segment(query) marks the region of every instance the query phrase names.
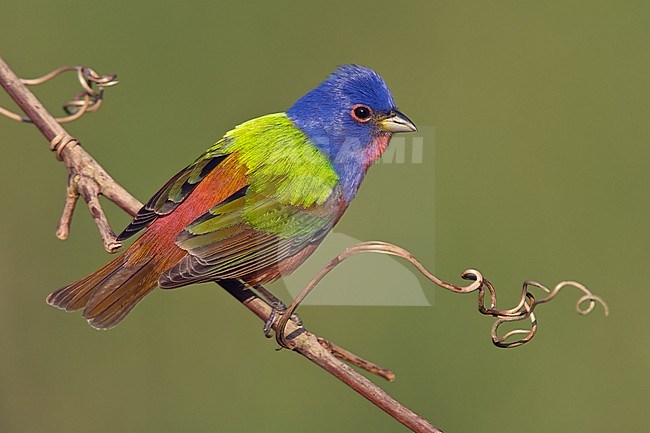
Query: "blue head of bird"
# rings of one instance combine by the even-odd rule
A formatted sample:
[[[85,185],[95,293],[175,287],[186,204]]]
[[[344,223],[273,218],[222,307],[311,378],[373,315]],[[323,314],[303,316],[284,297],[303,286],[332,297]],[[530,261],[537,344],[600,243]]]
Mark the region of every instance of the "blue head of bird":
[[[348,201],[354,196],[368,167],[379,158],[387,146],[393,133],[417,131],[415,125],[402,113],[398,110],[388,87],[379,74],[368,68],[355,65],[346,65],[338,68],[324,81],[297,101],[286,113],[296,126],[304,132],[312,143],[328,157],[339,177],[343,194]]]

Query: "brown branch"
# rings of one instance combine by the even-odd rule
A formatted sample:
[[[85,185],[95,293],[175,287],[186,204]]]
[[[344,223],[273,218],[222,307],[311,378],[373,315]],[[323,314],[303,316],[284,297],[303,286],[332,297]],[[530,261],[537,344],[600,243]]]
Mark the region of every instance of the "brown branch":
[[[80,195],[84,198],[98,227],[106,250],[113,253],[121,246],[110,227],[98,200],[100,194],[111,200],[131,215],[135,215],[143,205],[113,180],[108,174],[56,121],[0,57],[0,84],[10,95],[51,144],[51,150],[55,150],[66,166],[69,173],[64,210],[56,235],[63,240],[67,237],[74,206]],[[292,349],[333,375],[414,432],[421,433],[440,433],[441,431],[391,397],[380,388],[342,362],[337,357],[344,359],[358,366],[390,380],[394,379],[394,374],[390,371],[377,366],[309,332],[304,328],[291,321],[281,323],[286,333],[282,336],[282,340],[290,343]],[[226,290],[261,319],[266,322],[272,317],[273,308],[248,289],[239,287],[227,287]],[[277,333],[281,322],[276,320],[272,325]]]
[[[79,196],[85,200],[101,235],[104,247],[110,253],[116,252],[121,246],[109,225],[99,201],[99,195],[103,195],[131,215],[135,215],[142,206],[140,202],[114,181],[110,175],[104,170],[54,118],[0,57],[0,84],[51,144],[51,150],[56,151],[66,166],[69,174],[64,210],[56,234],[61,239],[65,239],[68,234],[74,207]]]

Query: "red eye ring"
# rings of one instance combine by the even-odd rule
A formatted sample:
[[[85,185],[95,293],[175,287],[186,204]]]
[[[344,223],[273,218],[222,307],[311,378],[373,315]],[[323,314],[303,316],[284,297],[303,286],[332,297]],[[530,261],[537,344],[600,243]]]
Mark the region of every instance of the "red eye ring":
[[[368,122],[372,117],[373,113],[371,108],[365,105],[361,104],[357,104],[353,106],[351,112],[351,116],[357,121],[363,123]]]

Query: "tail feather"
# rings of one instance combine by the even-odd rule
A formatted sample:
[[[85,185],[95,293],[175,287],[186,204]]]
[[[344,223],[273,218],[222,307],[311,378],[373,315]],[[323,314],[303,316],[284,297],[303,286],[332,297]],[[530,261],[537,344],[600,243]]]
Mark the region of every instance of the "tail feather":
[[[78,281],[53,292],[47,297],[47,304],[69,311],[84,309],[83,316],[91,326],[97,329],[109,329],[117,325],[133,308],[147,294],[156,287],[158,274],[155,270],[155,262],[150,258],[143,263],[126,266],[125,254],[112,261],[94,273]]]
[[[88,323],[93,327],[97,329],[109,329],[115,326],[134,308],[136,304],[146,296],[150,291],[154,289],[156,285],[143,285],[138,289],[130,293],[121,300],[105,310],[102,313],[92,317],[87,318]]]
[[[130,312],[132,308],[152,290],[156,287],[158,274],[155,270],[155,263],[150,260],[136,267],[122,268],[115,277],[96,289],[87,303],[83,313],[89,324],[98,329],[109,329],[115,326]]]
[[[48,304],[66,311],[75,311],[84,307],[91,296],[94,289],[112,275],[119,270],[124,260],[122,256],[110,262],[95,272],[67,286],[61,288],[51,293],[47,298]]]

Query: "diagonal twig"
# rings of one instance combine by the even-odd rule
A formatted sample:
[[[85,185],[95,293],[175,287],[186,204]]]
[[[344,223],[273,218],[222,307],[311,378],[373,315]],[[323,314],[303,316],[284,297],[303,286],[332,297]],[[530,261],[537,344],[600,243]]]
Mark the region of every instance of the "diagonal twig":
[[[68,123],[78,119],[87,113],[96,111],[100,106],[103,100],[103,93],[105,88],[118,84],[115,73],[102,76],[92,69],[82,66],[63,66],[43,76],[33,79],[19,79],[25,86],[34,86],[42,84],[56,77],[65,72],[72,71],[76,71],[78,79],[83,89],[83,91],[76,94],[74,98],[63,105],[63,109],[69,115],[65,117],[55,118],[58,123]],[[12,112],[0,106],[0,114],[17,121],[32,123],[31,119]]]
[[[582,284],[574,281],[562,281],[551,290],[537,282],[528,280],[524,282],[518,304],[514,307],[509,309],[497,309],[496,291],[491,283],[478,271],[474,269],[465,270],[461,275],[464,280],[472,281],[466,286],[458,286],[444,281],[428,271],[410,252],[396,245],[384,242],[370,241],[357,244],[345,250],[319,271],[305,287],[300,291],[291,304],[277,321],[276,340],[281,347],[294,349],[294,342],[286,335],[285,328],[295,311],[306,297],[324,277],[345,260],[357,254],[366,253],[375,253],[391,255],[403,258],[410,262],[424,277],[438,286],[453,292],[464,294],[478,291],[478,309],[481,314],[497,318],[493,325],[491,332],[492,341],[497,347],[506,348],[513,348],[523,345],[533,338],[537,330],[537,323],[534,311],[537,305],[551,301],[563,287],[574,287],[580,290],[583,294],[576,303],[576,309],[579,314],[584,315],[589,314],[595,307],[597,302],[603,306],[606,317],[609,313],[609,308],[604,299],[594,294]],[[498,330],[501,325],[508,322],[517,322],[528,319],[531,321],[531,330],[521,329],[511,330],[502,336],[498,336]],[[536,287],[549,294],[545,297],[538,300],[527,288]],[[490,307],[485,307],[485,296],[486,290],[490,296]],[[509,338],[523,333],[524,337],[513,341]],[[588,302],[588,307],[583,307],[584,302]]]

